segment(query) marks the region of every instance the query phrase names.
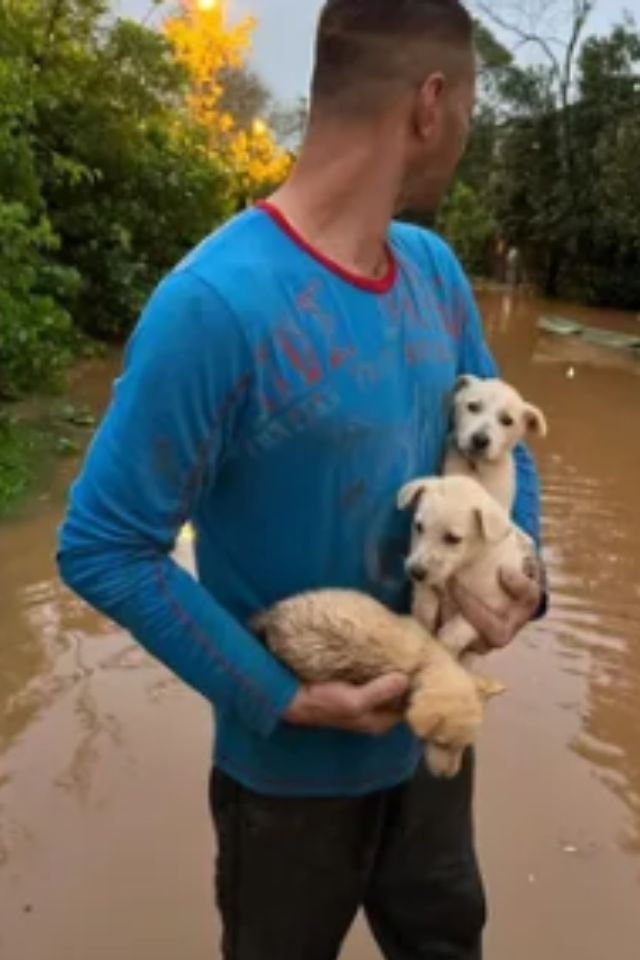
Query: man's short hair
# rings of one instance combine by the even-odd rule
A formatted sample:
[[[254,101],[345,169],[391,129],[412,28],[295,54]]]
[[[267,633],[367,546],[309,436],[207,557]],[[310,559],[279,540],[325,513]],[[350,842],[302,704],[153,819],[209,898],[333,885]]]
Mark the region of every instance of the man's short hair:
[[[374,112],[393,90],[399,91],[423,82],[430,73],[440,69],[448,75],[468,64],[473,45],[473,20],[460,0],[328,0],[321,12],[316,43],[316,58],[312,84],[312,109],[350,114]]]

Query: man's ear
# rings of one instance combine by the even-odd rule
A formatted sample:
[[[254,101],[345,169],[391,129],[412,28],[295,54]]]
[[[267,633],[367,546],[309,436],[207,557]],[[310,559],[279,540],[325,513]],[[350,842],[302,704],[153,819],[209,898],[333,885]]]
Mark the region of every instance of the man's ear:
[[[447,82],[444,74],[439,72],[432,72],[419,87],[412,119],[412,124],[415,135],[423,144],[429,144],[442,135],[442,123],[438,120],[442,118]]]

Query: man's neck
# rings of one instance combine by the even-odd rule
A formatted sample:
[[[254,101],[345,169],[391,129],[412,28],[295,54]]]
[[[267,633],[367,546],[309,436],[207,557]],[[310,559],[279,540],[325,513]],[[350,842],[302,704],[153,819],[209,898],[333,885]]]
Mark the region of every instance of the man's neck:
[[[389,148],[377,150],[372,137],[347,136],[336,130],[330,135],[324,131],[316,136],[311,134],[289,179],[271,198],[273,202],[296,230],[317,250],[350,271],[375,280],[388,270],[387,235],[400,190],[400,158],[389,157]]]

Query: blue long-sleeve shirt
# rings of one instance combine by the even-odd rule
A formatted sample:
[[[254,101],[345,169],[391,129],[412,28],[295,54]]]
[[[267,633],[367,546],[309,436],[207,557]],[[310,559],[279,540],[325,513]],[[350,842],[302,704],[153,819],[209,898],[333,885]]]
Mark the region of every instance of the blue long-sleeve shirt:
[[[299,592],[324,586],[364,590],[396,609],[407,609],[408,591],[403,572],[409,521],[395,509],[396,492],[409,478],[439,472],[446,443],[449,395],[458,373],[495,374],[469,287],[453,254],[437,236],[407,225],[393,224],[388,237],[391,262],[387,277],[375,283],[357,279],[319,257],[265,208],[253,208],[208,238],[160,284],[147,306],[127,348],[124,370],[70,497],[68,513],[60,533],[59,564],[64,580],[90,603],[130,631],[154,655],[213,704],[217,722],[215,760],[224,771],[255,791],[285,795],[355,795],[395,785],[413,774],[421,748],[405,724],[380,738],[327,729],[297,728],[281,720],[299,682],[245,628],[253,612]],[[528,453],[519,449],[516,520],[536,538],[538,534],[538,480]],[[170,558],[179,530],[188,519],[194,524],[198,581]]]

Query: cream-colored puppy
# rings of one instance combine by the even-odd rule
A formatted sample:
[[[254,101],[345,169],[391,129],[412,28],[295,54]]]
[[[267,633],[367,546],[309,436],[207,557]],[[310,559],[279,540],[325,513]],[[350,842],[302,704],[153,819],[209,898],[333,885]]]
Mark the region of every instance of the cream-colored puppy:
[[[496,613],[507,612],[509,599],[500,585],[500,570],[519,569],[529,577],[538,569],[534,542],[513,524],[504,508],[473,478],[460,476],[450,477],[419,479],[405,486],[399,494],[398,506],[402,509],[415,508],[410,553],[405,568],[413,582],[413,614],[431,633],[441,623],[436,636],[455,657],[461,657],[479,638],[474,628],[458,611],[452,598],[451,584],[454,579],[475,595],[483,598]]]
[[[425,756],[430,769],[436,776],[453,777],[459,772],[464,750],[474,742],[483,715],[482,700],[498,692],[472,676],[413,618],[395,614],[372,598],[357,592],[341,590],[326,590],[294,596],[252,619],[251,627],[264,638],[271,651],[305,683],[346,682],[361,685],[390,672],[402,672],[412,680],[405,715],[409,725],[420,739],[427,741]]]
[[[458,475],[474,477],[508,512],[512,509],[516,487],[515,468],[513,450],[520,441],[535,435],[542,437],[547,435],[547,423],[542,411],[525,401],[514,388],[500,380],[494,379],[483,380],[473,376],[461,376],[457,382],[453,405],[453,432],[443,471],[445,475]]]

